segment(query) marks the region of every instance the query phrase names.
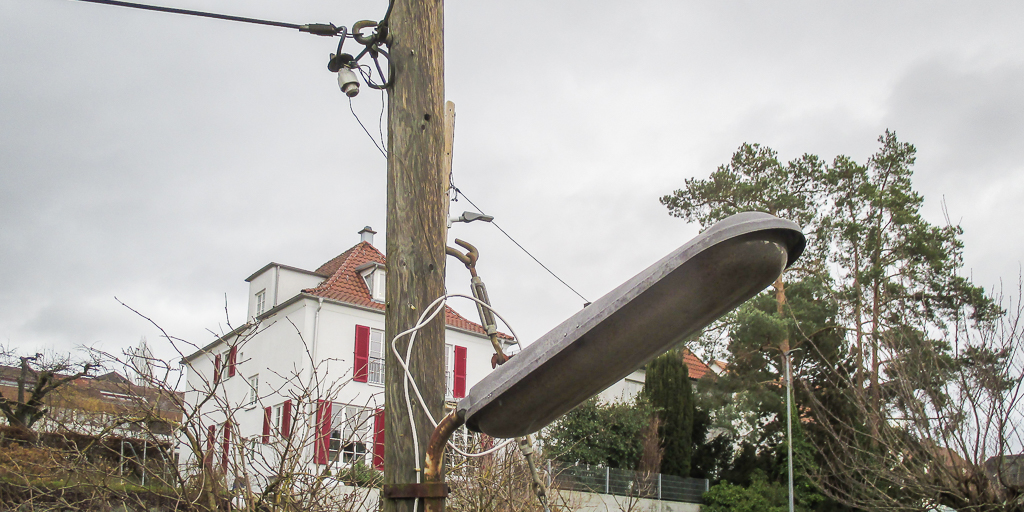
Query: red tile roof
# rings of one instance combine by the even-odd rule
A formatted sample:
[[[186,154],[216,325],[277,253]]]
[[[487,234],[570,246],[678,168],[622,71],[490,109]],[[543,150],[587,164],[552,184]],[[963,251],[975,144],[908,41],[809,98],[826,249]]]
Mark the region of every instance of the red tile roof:
[[[384,304],[373,300],[363,279],[355,269],[367,263],[385,264],[386,259],[384,255],[368,242],[363,241],[343,253],[320,266],[314,273],[331,276],[316,287],[302,290],[312,295],[359,306],[367,307],[383,311],[385,308]],[[446,324],[451,327],[480,334],[487,334],[482,326],[465,318],[446,305]],[[499,336],[506,339],[513,338],[500,332]]]
[[[687,366],[690,379],[698,380],[706,375],[706,374],[711,373],[714,375],[710,368],[688,349],[684,348],[683,351],[683,359]]]

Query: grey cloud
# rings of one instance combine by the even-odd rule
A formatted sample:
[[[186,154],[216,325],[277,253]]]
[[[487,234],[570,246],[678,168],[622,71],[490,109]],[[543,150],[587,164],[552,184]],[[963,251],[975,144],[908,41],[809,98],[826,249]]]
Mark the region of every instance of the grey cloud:
[[[1024,81],[1024,62],[1008,63],[995,67],[981,66],[955,58],[937,58],[915,65],[898,81],[887,103],[889,108],[888,124],[908,134],[906,138],[935,156],[929,157],[936,177],[949,186],[951,180],[983,180],[1000,179],[1008,173],[1020,171],[1020,162],[1024,161]]]

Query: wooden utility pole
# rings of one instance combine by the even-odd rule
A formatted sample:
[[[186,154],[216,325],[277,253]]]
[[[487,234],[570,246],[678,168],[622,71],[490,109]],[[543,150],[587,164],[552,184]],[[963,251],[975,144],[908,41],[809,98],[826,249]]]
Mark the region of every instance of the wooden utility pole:
[[[419,456],[414,455],[413,434],[408,418],[403,385],[403,372],[390,348],[390,342],[397,334],[414,326],[419,316],[430,303],[444,293],[445,248],[448,182],[443,178],[444,159],[443,0],[394,0],[394,5],[389,18],[391,83],[389,90],[388,125],[387,220],[386,246],[387,266],[385,329],[386,354],[385,425],[385,485],[415,483],[433,427],[413,397]],[[444,312],[419,332],[410,360],[411,372],[434,418],[443,417],[444,384]],[[385,512],[413,512],[413,499],[387,499],[383,502]],[[405,336],[397,346],[404,356],[409,339]]]

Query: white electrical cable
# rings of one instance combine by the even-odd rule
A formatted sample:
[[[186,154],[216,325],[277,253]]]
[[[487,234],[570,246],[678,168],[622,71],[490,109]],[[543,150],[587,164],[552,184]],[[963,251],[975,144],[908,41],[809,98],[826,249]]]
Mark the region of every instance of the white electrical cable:
[[[421,315],[414,327],[395,336],[392,342],[392,348],[396,358],[403,368],[405,376],[404,383],[404,392],[408,415],[411,429],[416,467],[414,467],[416,483],[420,484],[422,480],[422,468],[420,464],[418,437],[412,405],[409,395],[409,384],[411,380],[413,386],[422,403],[422,398],[407,366],[407,361],[411,356],[411,348],[418,330],[435,318],[439,310],[435,311],[424,321],[424,317],[439,300],[435,300]],[[397,349],[397,340],[412,331],[409,346],[409,350],[404,361]],[[437,426],[425,405],[424,411],[432,422]],[[419,498],[415,498],[412,510],[417,510]]]
[[[435,318],[444,308],[448,299],[455,297],[468,299],[477,303],[493,312],[509,329],[517,346],[522,349],[519,339],[511,325],[490,305],[474,297],[458,294],[446,294],[432,302],[420,316],[415,326],[396,335],[391,342],[392,350],[405,375],[404,389],[407,410],[413,435],[414,453],[417,463],[416,473],[417,483],[420,483],[422,468],[418,467],[420,457],[411,397],[409,393],[410,382],[423,411],[435,429],[439,423],[432,416],[420,391],[410,372],[408,364],[418,331]],[[450,441],[446,443],[454,452],[467,457],[479,457],[487,455],[501,449],[516,440],[510,439],[482,452],[470,453],[462,451]],[[411,335],[404,360],[398,350],[397,340],[406,335]]]
[[[397,335],[391,344],[397,359],[402,367],[406,376],[405,387],[407,407],[410,412],[410,421],[414,422],[411,411],[411,397],[407,394],[410,380],[418,399],[432,425],[436,428],[438,423],[429,412],[421,393],[412,377],[407,365],[416,336],[419,330],[428,323],[433,320],[446,304],[447,299],[453,297],[465,298],[481,304],[492,311],[509,328],[517,345],[522,348],[513,329],[503,317],[491,306],[473,297],[459,294],[449,294],[437,299],[427,307],[414,327]],[[468,457],[480,457],[495,452],[514,441],[514,439],[504,442],[483,452],[469,453],[461,450],[449,441],[447,445],[455,452]],[[410,343],[407,352],[406,359],[403,360],[398,352],[396,343],[398,338],[411,332]],[[418,459],[418,446],[414,444],[414,449]],[[411,425],[415,433],[415,424]]]

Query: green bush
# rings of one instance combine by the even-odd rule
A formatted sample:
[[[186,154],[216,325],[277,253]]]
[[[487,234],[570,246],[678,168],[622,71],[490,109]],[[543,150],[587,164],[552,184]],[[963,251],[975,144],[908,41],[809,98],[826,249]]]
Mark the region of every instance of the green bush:
[[[635,470],[643,452],[641,430],[648,425],[652,409],[646,401],[640,398],[627,402],[602,403],[595,397],[578,406],[552,425],[545,440],[548,457],[566,464],[584,464],[605,466],[618,469]]]
[[[750,487],[743,487],[726,482],[719,483],[703,495],[704,505],[700,508],[704,512],[786,512],[788,508],[788,496],[786,487],[776,482],[769,482],[765,474],[760,470],[754,470]],[[801,506],[796,510],[804,510]]]
[[[379,487],[383,481],[383,474],[375,468],[365,465],[362,461],[358,461],[345,468],[339,469],[336,477],[347,485],[358,487]]]

